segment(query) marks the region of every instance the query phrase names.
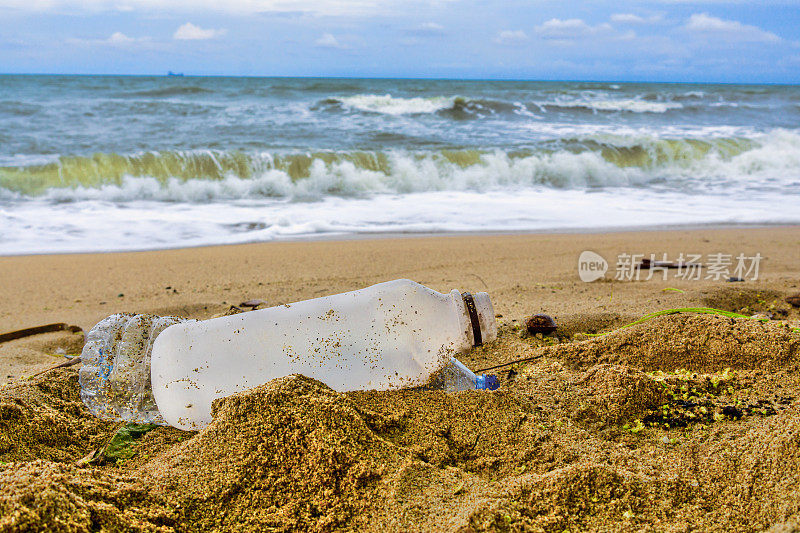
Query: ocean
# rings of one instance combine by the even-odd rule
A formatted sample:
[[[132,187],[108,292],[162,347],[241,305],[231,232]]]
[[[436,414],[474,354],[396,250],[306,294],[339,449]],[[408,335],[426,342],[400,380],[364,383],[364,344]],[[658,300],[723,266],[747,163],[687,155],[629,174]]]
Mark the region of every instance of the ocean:
[[[800,223],[800,86],[498,81],[0,75],[0,254],[136,250],[277,240],[363,235],[456,232],[567,231],[714,225]]]

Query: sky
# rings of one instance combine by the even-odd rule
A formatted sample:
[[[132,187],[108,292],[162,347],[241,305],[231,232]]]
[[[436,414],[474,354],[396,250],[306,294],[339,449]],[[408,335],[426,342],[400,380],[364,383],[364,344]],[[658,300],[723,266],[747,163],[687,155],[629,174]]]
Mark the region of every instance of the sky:
[[[121,74],[164,74],[170,70],[191,75],[389,77],[707,82],[800,83],[800,0],[759,1],[603,0],[576,2],[558,0],[183,0],[0,0],[0,73]]]

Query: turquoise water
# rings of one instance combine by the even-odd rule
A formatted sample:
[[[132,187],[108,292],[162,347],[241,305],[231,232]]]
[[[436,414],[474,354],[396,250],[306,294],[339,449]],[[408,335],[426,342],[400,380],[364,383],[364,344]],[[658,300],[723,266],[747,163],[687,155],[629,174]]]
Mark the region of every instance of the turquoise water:
[[[0,253],[134,249],[380,232],[497,231],[616,228],[682,224],[800,223],[796,202],[800,193],[800,86],[477,81],[75,76],[0,76]]]

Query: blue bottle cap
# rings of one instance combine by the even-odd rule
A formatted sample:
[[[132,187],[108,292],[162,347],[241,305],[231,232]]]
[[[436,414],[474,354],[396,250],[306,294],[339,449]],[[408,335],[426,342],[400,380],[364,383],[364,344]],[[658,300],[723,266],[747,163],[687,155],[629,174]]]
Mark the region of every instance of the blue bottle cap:
[[[481,390],[495,390],[500,387],[496,375],[476,375],[476,389]]]

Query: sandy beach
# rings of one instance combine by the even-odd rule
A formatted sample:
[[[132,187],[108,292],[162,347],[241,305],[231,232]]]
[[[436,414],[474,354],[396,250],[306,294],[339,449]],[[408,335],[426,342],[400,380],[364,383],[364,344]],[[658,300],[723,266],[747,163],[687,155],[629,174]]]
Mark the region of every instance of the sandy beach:
[[[489,291],[496,310],[506,321],[537,313],[547,313],[562,321],[593,314],[620,315],[621,323],[660,309],[715,304],[713,294],[737,289],[789,292],[800,287],[800,227],[751,229],[702,229],[649,232],[404,238],[272,243],[127,253],[0,257],[0,332],[54,322],[69,322],[87,330],[104,317],[120,311],[208,318],[246,300],[259,298],[276,305],[342,292],[393,279],[409,278],[440,291],[458,290]],[[594,250],[611,263],[606,279],[615,277],[614,263],[619,254],[663,255],[727,253],[764,256],[757,281],[733,285],[711,280],[685,281],[670,277],[664,282],[659,274],[649,281],[582,283],[577,274],[578,257],[583,250]],[[53,361],[41,353],[25,352],[25,345],[40,339],[2,345],[2,377],[20,375]],[[683,293],[661,291],[667,287],[682,289]]]
[[[197,434],[159,427],[137,440],[135,455],[125,461],[75,465],[109,440],[120,425],[94,420],[79,401],[74,367],[27,378],[81,351],[82,337],[62,331],[0,343],[0,480],[0,531],[17,531],[71,524],[76,530],[255,530],[544,530],[795,530],[800,521],[800,333],[800,311],[784,300],[800,291],[800,226],[577,234],[482,235],[269,243],[128,253],[0,257],[0,333],[55,322],[78,325],[86,331],[106,315],[124,311],[206,319],[252,298],[276,305],[346,291],[397,278],[410,278],[437,290],[488,291],[501,324],[499,339],[462,357],[474,370],[532,356],[536,360],[498,370],[502,388],[495,393],[471,392],[449,397],[439,392],[336,393],[316,382],[297,378],[275,382],[219,403],[213,425]],[[632,281],[614,279],[620,253],[674,261],[681,254],[700,254],[704,261],[719,253],[733,256],[729,275],[697,280],[676,279],[674,269]],[[762,314],[768,321],[688,314],[669,315],[595,339],[584,335],[610,331],[660,309],[708,306],[746,315]],[[578,278],[578,256],[589,249],[610,263],[604,279],[588,284]],[[525,336],[518,325],[535,312],[553,316],[559,327],[554,336]],[[738,254],[761,257],[757,279],[730,283]],[[286,451],[287,442],[303,446],[305,451]]]

